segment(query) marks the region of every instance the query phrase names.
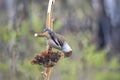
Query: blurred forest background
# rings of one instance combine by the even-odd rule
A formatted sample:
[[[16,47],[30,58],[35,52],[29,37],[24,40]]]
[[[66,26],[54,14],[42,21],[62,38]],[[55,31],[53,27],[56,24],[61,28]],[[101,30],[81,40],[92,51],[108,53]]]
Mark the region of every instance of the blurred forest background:
[[[58,63],[52,70],[51,80],[120,80],[120,0],[56,0],[56,1],[53,13],[54,19],[54,31],[59,33],[65,36],[66,39],[71,46],[73,50],[73,55],[69,58],[65,58],[61,59]],[[45,45],[46,43],[44,39],[42,38],[36,38],[32,35],[36,32],[37,32],[39,33],[43,31],[45,23],[48,3],[48,0],[0,0],[0,80],[42,80],[41,73],[44,69],[42,66],[32,65],[31,66],[30,61],[34,56],[34,55],[39,53],[45,49]]]

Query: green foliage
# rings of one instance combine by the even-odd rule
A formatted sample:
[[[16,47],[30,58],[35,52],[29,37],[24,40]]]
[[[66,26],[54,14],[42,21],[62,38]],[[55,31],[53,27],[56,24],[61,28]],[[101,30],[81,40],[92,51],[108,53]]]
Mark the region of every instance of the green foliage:
[[[33,26],[34,26],[34,30],[38,32],[39,32],[43,29],[41,28],[44,27],[42,23],[44,22],[41,22],[45,20],[39,20],[39,17],[37,16],[33,13],[31,18]]]
[[[119,69],[120,64],[119,63],[117,58],[113,58],[109,64],[110,65],[109,68],[112,69]]]
[[[23,21],[23,22],[20,28],[19,27],[17,32],[21,38],[21,36],[26,36],[24,35],[28,34],[29,30],[29,26],[27,21]]]
[[[6,43],[9,39],[8,33],[4,33],[2,37],[3,41]]]
[[[9,36],[8,31],[6,26],[4,26],[4,27],[0,29],[0,34],[1,38],[5,44],[6,43],[7,43],[10,37]]]
[[[95,47],[94,46],[90,46],[89,49],[86,50],[88,50],[85,56],[87,61],[89,64],[90,65],[94,66],[92,67],[100,68],[105,66],[106,62],[106,58],[105,54],[106,56],[105,51],[100,51],[102,52],[95,51]]]
[[[57,21],[54,25],[54,30],[56,31],[60,29],[62,25],[61,21]]]
[[[7,64],[0,62],[0,70],[3,71],[7,71],[8,69],[8,68]]]
[[[60,61],[57,66],[58,66],[58,70],[59,70],[61,74],[62,80],[71,80],[75,79],[76,80],[77,78],[77,72],[76,74],[77,68],[76,70],[77,66],[77,65],[75,61],[68,59],[64,59]],[[69,76],[69,77],[68,78],[68,76]]]
[[[25,60],[22,62],[21,62],[18,64],[17,65],[18,70],[21,74],[22,79],[27,80],[31,79],[36,80],[40,80],[41,76],[40,74],[42,73],[40,73],[43,69],[43,68],[35,65],[31,65],[29,61]]]
[[[95,76],[95,80],[120,80],[120,75],[119,77],[120,73],[120,72],[112,72],[108,71],[105,71],[101,72],[97,72],[93,75]]]

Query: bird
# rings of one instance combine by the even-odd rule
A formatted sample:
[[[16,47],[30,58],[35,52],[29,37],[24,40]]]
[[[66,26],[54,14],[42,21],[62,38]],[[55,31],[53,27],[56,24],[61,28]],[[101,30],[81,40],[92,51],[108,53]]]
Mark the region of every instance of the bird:
[[[50,30],[50,29],[46,27],[44,30],[45,31],[41,34],[39,34],[35,33],[34,36],[37,37],[45,37],[49,46],[49,48],[54,48],[62,51],[64,55],[64,57],[70,57],[72,54],[72,50],[70,46],[67,42],[63,36]]]

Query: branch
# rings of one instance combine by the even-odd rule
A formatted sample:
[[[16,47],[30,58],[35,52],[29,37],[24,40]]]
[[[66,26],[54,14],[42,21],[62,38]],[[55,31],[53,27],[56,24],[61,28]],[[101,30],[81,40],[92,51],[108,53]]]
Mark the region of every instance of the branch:
[[[53,7],[55,3],[55,0],[49,0],[47,13],[46,24],[50,30],[53,30],[53,20],[52,15]]]

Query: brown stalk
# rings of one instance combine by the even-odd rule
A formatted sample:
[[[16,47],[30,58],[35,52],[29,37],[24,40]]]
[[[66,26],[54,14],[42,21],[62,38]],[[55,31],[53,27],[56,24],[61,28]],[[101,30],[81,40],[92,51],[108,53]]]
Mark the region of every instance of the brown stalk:
[[[54,5],[54,1],[53,0],[49,0],[49,3],[48,3],[48,11],[47,12],[46,24],[50,30],[53,30],[53,21],[52,20],[54,19],[52,18],[53,5]],[[48,67],[45,69],[46,74],[48,75],[47,75],[45,80],[49,80],[50,79],[51,69],[50,67]],[[49,49],[46,49],[49,50]],[[49,48],[47,47],[47,48]],[[48,45],[47,45],[48,46]]]

